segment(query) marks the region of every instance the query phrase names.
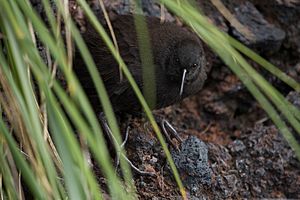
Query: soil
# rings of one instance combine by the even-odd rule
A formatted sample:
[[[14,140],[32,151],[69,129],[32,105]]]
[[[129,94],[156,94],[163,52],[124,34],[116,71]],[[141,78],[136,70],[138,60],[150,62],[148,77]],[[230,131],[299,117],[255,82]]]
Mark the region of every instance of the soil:
[[[209,52],[211,67],[206,84],[200,93],[186,99],[181,103],[154,112],[155,114],[166,118],[174,127],[184,140],[176,149],[170,146],[172,155],[190,199],[222,199],[285,198],[300,199],[300,163],[280,132],[273,124],[261,107],[242,84],[235,74],[214,55]],[[221,0],[226,7],[248,31],[239,30],[237,25],[227,20],[210,1],[197,0],[197,5],[209,18],[209,20],[221,29],[250,47],[299,82],[300,76],[300,2],[296,0],[281,1],[277,0],[272,1],[238,0],[231,1]],[[140,174],[134,171],[134,179],[139,199],[181,199],[179,191],[161,146],[153,132],[144,119],[132,119],[128,141],[126,147],[128,158],[141,170],[154,173],[154,176]],[[300,103],[300,96],[289,87],[254,63],[250,61],[256,69],[294,104],[299,107]],[[144,0],[142,5],[145,15],[160,17],[162,11],[166,20],[178,22],[178,19],[151,0]],[[133,11],[128,0],[120,0],[112,1],[104,0],[107,11],[119,14],[129,13]],[[72,14],[80,26],[84,29],[84,17],[81,10],[74,1],[70,1]],[[91,4],[95,12],[102,12],[97,0],[92,0]]]

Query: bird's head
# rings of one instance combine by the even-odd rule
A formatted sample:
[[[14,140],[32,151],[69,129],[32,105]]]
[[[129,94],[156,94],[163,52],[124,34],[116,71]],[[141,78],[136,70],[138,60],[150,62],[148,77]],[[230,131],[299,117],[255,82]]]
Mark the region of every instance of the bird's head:
[[[191,84],[201,77],[201,74],[205,73],[205,63],[206,65],[204,51],[200,42],[192,40],[184,40],[177,43],[171,51],[165,64],[164,70],[167,77],[171,80],[180,83],[180,95],[182,95],[185,86],[187,86]]]

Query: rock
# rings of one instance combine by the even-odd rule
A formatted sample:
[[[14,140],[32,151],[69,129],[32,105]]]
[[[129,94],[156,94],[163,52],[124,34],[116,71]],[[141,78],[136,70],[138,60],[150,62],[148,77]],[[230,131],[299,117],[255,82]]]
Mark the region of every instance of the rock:
[[[299,22],[300,14],[300,0],[287,0],[283,1],[281,0],[269,1],[251,0],[255,5],[266,17],[279,25],[286,31],[287,37],[286,41],[284,42],[284,46],[289,49],[291,49],[289,53],[293,53],[298,56],[300,52],[300,20]]]
[[[300,93],[293,91],[289,93],[286,98],[287,100],[299,109],[300,109]]]
[[[105,4],[107,8],[108,6],[108,10],[113,11],[120,15],[122,15],[136,12],[134,6],[134,4],[129,0],[117,0],[115,1],[106,1]],[[158,4],[153,0],[141,0],[141,5],[143,12],[143,14],[147,16],[151,16],[160,18],[160,9],[159,4]],[[97,0],[96,0],[95,5],[99,4],[98,3]],[[97,9],[98,9],[102,10],[101,9],[98,5]]]
[[[297,159],[294,153],[275,126],[269,126],[257,125],[252,129],[244,133],[241,138],[234,141],[226,146],[224,146],[208,143],[208,155],[210,166],[212,170],[211,174],[212,178],[211,185],[205,190],[201,190],[201,193],[208,192],[204,195],[208,198],[219,199],[235,199],[244,198],[248,199],[259,198],[289,198],[300,199],[300,194],[299,190],[300,184],[300,163]]]
[[[197,1],[197,2],[199,6],[203,12],[208,18],[208,20],[216,26],[221,30],[225,32],[229,32],[227,31],[229,30],[225,20],[222,14],[218,11],[214,5],[212,5],[211,1]]]
[[[178,150],[172,150],[171,153],[176,166],[179,172],[182,176],[181,177],[184,183],[193,195],[197,191],[202,184],[207,185],[211,185],[211,170],[208,163],[208,149],[205,143],[194,136],[192,136],[182,142],[179,152]]]
[[[242,141],[237,139],[237,140],[234,141],[230,144],[228,146],[232,153],[236,153],[244,151],[246,148],[246,147],[243,143]]]
[[[241,29],[237,29],[235,25],[231,23],[231,34],[239,40],[244,44],[256,50],[260,53],[267,53],[269,54],[278,51],[282,43],[285,38],[285,32],[281,29],[268,22],[263,16],[255,7],[252,3],[246,1],[246,2],[240,4],[233,7],[233,13],[237,20],[246,28],[242,30]]]
[[[298,108],[298,112],[300,109],[300,93],[295,91],[291,91],[286,97],[287,100],[297,108]],[[300,141],[300,137],[296,130],[291,127],[291,124],[290,127],[290,131],[291,131],[298,142]],[[297,113],[294,113],[294,115],[297,115]],[[293,109],[292,111],[294,111]]]

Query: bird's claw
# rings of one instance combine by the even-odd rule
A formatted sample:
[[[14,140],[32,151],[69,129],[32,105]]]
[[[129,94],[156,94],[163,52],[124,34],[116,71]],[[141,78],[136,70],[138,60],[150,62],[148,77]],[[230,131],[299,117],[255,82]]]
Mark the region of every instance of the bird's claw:
[[[116,170],[120,163],[120,156],[122,156],[134,170],[138,173],[142,175],[148,175],[152,176],[155,175],[154,173],[140,170],[139,168],[134,165],[124,153],[122,153],[122,149],[125,147],[126,141],[127,143],[130,128],[131,127],[127,126],[126,131],[125,138],[121,145],[118,143],[109,126],[105,117],[104,113],[101,112],[100,115],[100,121],[105,133],[106,133],[109,139],[112,144],[116,144],[119,146],[119,150],[117,150],[117,154],[115,164],[116,162]]]
[[[178,133],[172,125],[165,119],[158,119],[160,127],[161,127],[162,131],[162,132],[165,136],[167,140],[174,148],[178,150],[178,147],[174,142],[171,137],[172,135],[174,139],[175,137],[176,139],[179,143],[180,143],[184,142],[183,141],[181,137],[180,137]]]

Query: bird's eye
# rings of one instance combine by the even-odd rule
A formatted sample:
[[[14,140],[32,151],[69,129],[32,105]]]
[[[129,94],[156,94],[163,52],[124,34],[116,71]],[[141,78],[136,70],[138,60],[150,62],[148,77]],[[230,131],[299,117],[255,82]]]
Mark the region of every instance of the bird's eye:
[[[179,63],[179,59],[177,58],[176,57],[176,62]]]
[[[193,68],[199,67],[198,66],[198,64],[195,63],[190,66]]]

